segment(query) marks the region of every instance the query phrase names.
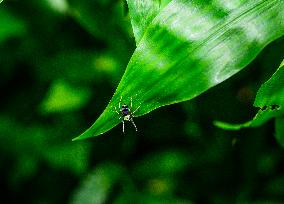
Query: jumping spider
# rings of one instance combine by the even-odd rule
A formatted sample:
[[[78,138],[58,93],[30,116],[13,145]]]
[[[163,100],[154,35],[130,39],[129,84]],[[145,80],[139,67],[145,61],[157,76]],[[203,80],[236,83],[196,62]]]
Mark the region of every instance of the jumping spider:
[[[132,96],[130,99],[130,108],[128,105],[124,104],[121,106],[122,97],[121,95],[120,100],[118,105],[119,111],[118,111],[116,107],[114,107],[117,114],[120,116],[119,119],[122,119],[123,127],[123,133],[125,133],[125,123],[126,121],[130,121],[133,125],[136,131],[137,131],[137,128],[134,122],[133,118],[135,117],[134,114],[140,107],[142,105],[139,105],[132,113]]]

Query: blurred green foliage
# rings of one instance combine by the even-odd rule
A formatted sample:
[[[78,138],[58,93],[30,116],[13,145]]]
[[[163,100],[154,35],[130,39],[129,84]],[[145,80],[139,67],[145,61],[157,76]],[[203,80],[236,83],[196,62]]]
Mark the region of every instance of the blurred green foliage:
[[[274,134],[283,134],[283,119],[279,118],[275,128],[272,121],[259,128],[230,132],[219,129],[212,125],[213,120],[240,122],[250,119],[256,112],[252,105],[256,93],[262,83],[268,80],[283,59],[284,47],[284,38],[279,39],[267,46],[259,56],[243,71],[228,80],[191,101],[159,109],[146,116],[135,119],[139,132],[135,132],[130,125],[126,125],[127,134],[123,135],[120,126],[103,136],[81,142],[71,142],[72,138],[90,126],[107,104],[113,93],[135,48],[135,41],[132,32],[126,2],[106,0],[102,1],[32,0],[28,1],[6,0],[0,4],[0,86],[1,93],[0,110],[0,157],[1,179],[0,203],[157,203],[233,203],[262,204],[284,203],[283,195],[284,187],[284,151],[275,140]]]

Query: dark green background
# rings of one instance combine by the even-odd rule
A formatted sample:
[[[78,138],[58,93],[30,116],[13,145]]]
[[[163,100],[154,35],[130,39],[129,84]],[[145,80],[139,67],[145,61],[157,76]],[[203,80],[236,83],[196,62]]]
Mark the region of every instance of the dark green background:
[[[77,136],[90,126],[104,109],[111,97],[135,48],[135,44],[126,3],[122,1],[103,0],[99,1],[84,0],[80,1],[32,0],[27,1],[7,0],[0,4],[0,158],[1,178],[0,203],[134,203],[212,203],[284,203],[284,150],[275,142],[273,121],[257,129],[247,129],[236,132],[224,131],[213,126],[213,121],[218,120],[237,123],[251,119],[257,111],[252,105],[256,92],[262,83],[267,80],[279,65],[283,58],[284,48],[284,39],[279,39],[266,47],[260,55],[243,71],[191,101],[161,108],[141,118],[134,118],[139,131],[135,132],[131,124],[126,124],[126,134],[122,135],[122,125],[101,136],[81,142],[71,142],[71,139]],[[55,2],[67,3],[61,5]]]

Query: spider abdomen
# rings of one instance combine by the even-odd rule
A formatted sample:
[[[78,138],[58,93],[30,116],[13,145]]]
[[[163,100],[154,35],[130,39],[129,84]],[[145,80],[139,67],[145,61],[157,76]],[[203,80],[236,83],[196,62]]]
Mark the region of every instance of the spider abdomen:
[[[127,115],[123,117],[123,120],[126,121],[130,121],[131,119],[131,115]]]

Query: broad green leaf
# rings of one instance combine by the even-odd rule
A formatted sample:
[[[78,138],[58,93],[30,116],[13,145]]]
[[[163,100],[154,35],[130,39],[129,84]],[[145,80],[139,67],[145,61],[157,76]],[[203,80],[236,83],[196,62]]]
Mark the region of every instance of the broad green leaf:
[[[145,1],[137,0],[127,0],[127,2],[129,9],[131,19],[131,23],[133,28],[133,32],[135,37],[136,43],[138,44],[142,38],[143,34],[144,35],[145,31],[154,18],[156,17],[160,10],[161,10],[171,1],[169,0],[143,0]]]
[[[272,76],[269,80],[262,85],[258,91],[254,104],[255,107],[259,107],[260,109],[256,115],[252,120],[242,124],[232,124],[216,121],[213,123],[218,127],[228,130],[238,130],[242,128],[251,127],[257,127],[263,124],[272,118],[277,117],[283,115],[284,97],[284,59],[283,61],[278,69]]]
[[[148,27],[130,61],[113,97],[104,111],[91,128],[75,139],[83,139],[102,134],[121,122],[119,117],[113,108],[118,106],[121,95],[123,103],[130,105],[130,99],[133,98],[133,110],[142,105],[134,116],[140,116],[160,107],[192,99],[212,87],[222,82],[238,72],[251,62],[266,45],[284,34],[284,5],[282,0],[221,1],[214,1],[210,3],[202,1],[182,0],[173,0],[164,8]]]

